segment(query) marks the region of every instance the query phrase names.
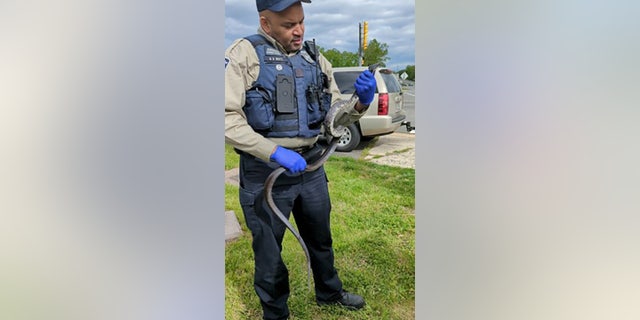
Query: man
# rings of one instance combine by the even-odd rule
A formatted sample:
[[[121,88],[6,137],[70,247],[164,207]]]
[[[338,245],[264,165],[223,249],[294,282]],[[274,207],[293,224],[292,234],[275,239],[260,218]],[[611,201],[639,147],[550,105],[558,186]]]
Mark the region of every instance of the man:
[[[286,319],[290,316],[287,301],[289,294],[288,271],[280,255],[285,226],[265,204],[263,190],[265,180],[273,170],[281,166],[288,170],[276,180],[272,193],[279,210],[287,216],[292,212],[300,234],[308,247],[314,279],[316,300],[319,305],[335,304],[351,309],[361,309],[365,303],[363,297],[345,291],[335,268],[330,225],[330,202],[326,175],[323,167],[311,172],[305,172],[306,164],[316,162],[321,149],[316,143],[326,116],[331,106],[346,105],[339,101],[340,93],[333,79],[331,64],[311,44],[303,42],[304,30],[304,13],[301,2],[311,3],[311,0],[256,0],[260,26],[257,34],[236,40],[225,52],[225,141],[234,147],[240,155],[240,186],[239,197],[247,225],[252,232],[255,263],[254,286],[261,303],[264,319]],[[376,83],[372,73],[365,70],[354,83],[358,102],[347,106],[346,117],[352,123],[365,113],[374,96]]]

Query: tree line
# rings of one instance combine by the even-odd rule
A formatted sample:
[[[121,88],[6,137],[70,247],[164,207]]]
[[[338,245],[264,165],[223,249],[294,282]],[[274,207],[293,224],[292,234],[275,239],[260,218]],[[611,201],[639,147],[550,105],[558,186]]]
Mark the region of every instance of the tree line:
[[[341,67],[360,66],[360,59],[357,52],[341,51],[334,48],[330,49],[325,49],[319,46],[319,50],[326,59],[331,63],[333,67]],[[389,60],[388,53],[388,44],[380,42],[373,38],[367,45],[367,49],[364,52],[363,61],[362,65],[369,65],[378,63],[382,66],[386,66],[386,62]],[[399,74],[406,72],[408,76],[407,80],[415,81],[415,65],[408,65],[405,69],[398,71]]]

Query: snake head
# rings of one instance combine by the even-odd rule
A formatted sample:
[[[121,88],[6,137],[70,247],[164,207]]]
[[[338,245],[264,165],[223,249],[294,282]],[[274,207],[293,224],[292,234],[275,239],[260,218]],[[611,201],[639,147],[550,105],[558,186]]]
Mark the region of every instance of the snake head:
[[[380,64],[381,63],[374,63],[376,64],[369,65],[368,69],[373,75],[375,72],[375,71]]]

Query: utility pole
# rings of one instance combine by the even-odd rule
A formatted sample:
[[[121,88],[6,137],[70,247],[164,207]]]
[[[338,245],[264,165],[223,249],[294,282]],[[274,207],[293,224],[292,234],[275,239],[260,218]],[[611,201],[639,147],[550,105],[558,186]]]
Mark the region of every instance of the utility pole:
[[[363,59],[363,55],[362,36],[362,23],[359,23],[359,38],[358,45],[359,43],[358,52],[358,62],[360,66],[362,66]]]

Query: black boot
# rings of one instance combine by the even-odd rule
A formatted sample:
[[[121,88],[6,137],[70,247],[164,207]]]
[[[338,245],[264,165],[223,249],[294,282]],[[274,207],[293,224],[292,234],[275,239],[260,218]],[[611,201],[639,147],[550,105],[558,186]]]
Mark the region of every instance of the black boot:
[[[363,297],[352,293],[347,292],[343,290],[340,297],[336,300],[332,301],[325,301],[317,300],[318,305],[322,306],[325,305],[334,305],[343,307],[347,309],[353,310],[357,310],[362,308],[365,304]]]

